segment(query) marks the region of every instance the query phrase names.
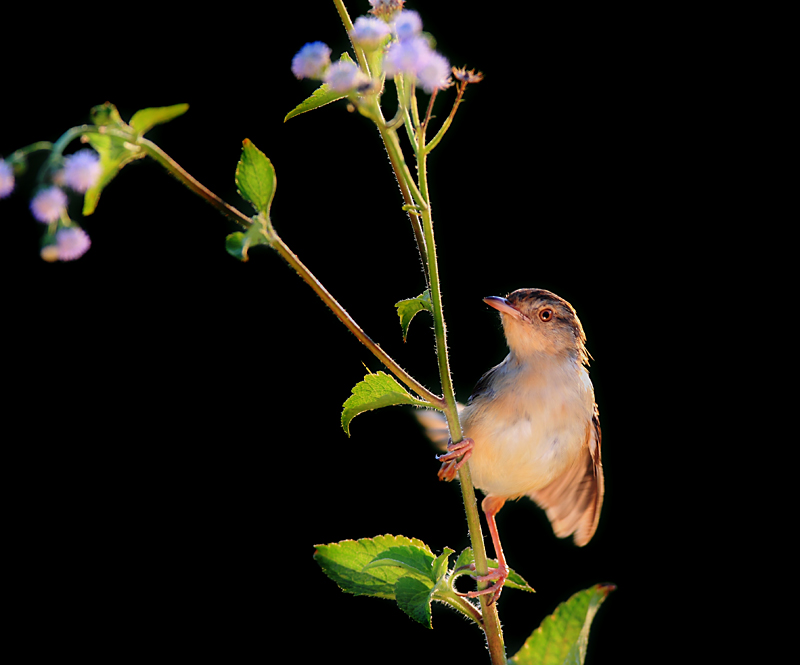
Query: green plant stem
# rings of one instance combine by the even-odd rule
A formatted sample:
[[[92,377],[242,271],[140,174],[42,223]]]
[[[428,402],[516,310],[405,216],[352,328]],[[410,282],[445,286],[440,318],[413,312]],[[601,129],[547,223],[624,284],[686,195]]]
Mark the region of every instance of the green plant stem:
[[[53,144],[48,141],[40,141],[16,150],[7,158],[12,161],[22,158],[34,152],[42,150],[53,150]]]
[[[431,300],[433,306],[434,328],[436,343],[436,349],[443,395],[446,405],[445,412],[452,442],[460,442],[463,437],[459,419],[451,376],[447,349],[446,328],[444,320],[431,208],[430,204],[422,211],[423,227],[428,252]],[[488,566],[477,504],[468,463],[459,469],[459,477],[469,529],[469,533],[475,560],[476,573],[480,575],[488,574]],[[487,595],[479,596],[482,608],[483,624],[491,659],[492,665],[506,665],[505,648],[496,603],[488,604]],[[419,189],[426,201],[430,200],[427,186],[426,155],[422,147],[424,143],[424,127],[420,134],[418,158]],[[480,585],[485,588],[487,583]]]
[[[147,139],[139,138],[137,142],[145,151],[147,155],[151,157],[165,168],[183,184],[192,191],[203,198],[225,216],[235,222],[246,228],[252,225],[252,220],[237,209],[224,201],[192,176],[155,144]]]
[[[424,208],[427,204],[418,189],[404,159],[397,134],[394,129],[389,129],[383,124],[379,124],[378,127],[404,200],[406,205],[420,208]],[[420,215],[412,210],[408,210],[409,216],[417,245],[421,256],[426,283],[429,287],[428,251],[423,230],[420,221]]]
[[[363,49],[353,42],[350,35],[354,27],[352,21],[344,4],[343,0],[333,0],[335,6],[347,33],[354,51],[355,52],[360,66],[363,71],[369,74],[371,72]]]
[[[448,116],[437,133],[425,148],[425,154],[430,153],[439,143],[449,128],[456,112],[463,99],[463,95],[466,88],[466,83],[461,83],[458,88],[457,97]],[[429,116],[430,114],[430,106],[429,108]]]
[[[480,610],[470,602],[464,598],[453,593],[454,594],[442,594],[436,597],[436,600],[448,604],[474,621],[483,629],[483,619]]]
[[[281,256],[317,294],[347,328],[401,381],[418,395],[430,403],[432,407],[440,409],[444,408],[444,400],[427,389],[409,374],[376,343],[367,335],[349,314],[333,297],[321,283],[289,248],[276,233],[272,240],[271,245]]]

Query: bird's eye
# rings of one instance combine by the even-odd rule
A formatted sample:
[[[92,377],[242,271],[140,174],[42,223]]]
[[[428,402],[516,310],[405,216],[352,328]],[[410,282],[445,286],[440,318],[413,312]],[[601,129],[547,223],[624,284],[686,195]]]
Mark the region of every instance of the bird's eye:
[[[541,321],[545,322],[549,322],[553,317],[553,310],[548,307],[540,309],[538,314]]]

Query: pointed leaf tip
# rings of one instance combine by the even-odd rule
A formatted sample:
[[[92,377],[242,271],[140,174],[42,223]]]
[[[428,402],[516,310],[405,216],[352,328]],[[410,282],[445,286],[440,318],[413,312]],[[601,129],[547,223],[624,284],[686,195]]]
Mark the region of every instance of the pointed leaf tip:
[[[145,108],[138,111],[133,115],[130,121],[130,125],[140,134],[144,134],[156,125],[168,122],[178,117],[186,112],[190,106],[185,103],[162,107]]]
[[[299,115],[347,97],[347,95],[333,90],[326,84],[322,84],[312,95],[305,100],[286,115],[284,119],[284,123],[290,119]],[[346,51],[340,56],[340,61],[353,63],[354,62]]]
[[[540,627],[535,630],[514,657],[509,660],[509,665],[531,665],[543,663],[557,663],[565,665],[580,665],[584,663],[590,627],[599,607],[608,595],[616,586],[612,584],[598,584],[585,590],[578,592],[557,607],[554,613],[543,621]]]
[[[417,297],[400,301],[395,304],[400,321],[403,334],[403,340],[406,341],[408,332],[409,325],[416,314],[421,311],[433,312],[433,306],[429,290],[427,289]]]

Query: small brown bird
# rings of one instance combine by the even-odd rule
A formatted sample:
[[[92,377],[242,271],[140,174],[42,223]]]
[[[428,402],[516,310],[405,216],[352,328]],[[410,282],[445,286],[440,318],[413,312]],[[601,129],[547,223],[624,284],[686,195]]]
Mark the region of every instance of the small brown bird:
[[[544,509],[558,538],[572,535],[578,547],[587,544],[596,530],[603,500],[604,484],[601,457],[601,435],[593,387],[587,371],[588,359],[583,328],[572,305],[548,290],[530,288],[516,290],[505,298],[493,296],[483,300],[499,311],[510,352],[504,360],[480,379],[461,415],[465,439],[455,444],[448,442],[448,452],[436,458],[443,462],[438,477],[443,480],[454,480],[459,468],[468,461],[474,485],[485,493],[482,508],[486,516],[499,567],[485,576],[474,576],[478,581],[495,581],[487,589],[466,593],[470,597],[491,593],[491,603],[499,597],[508,572],[494,517],[507,500],[528,496]]]

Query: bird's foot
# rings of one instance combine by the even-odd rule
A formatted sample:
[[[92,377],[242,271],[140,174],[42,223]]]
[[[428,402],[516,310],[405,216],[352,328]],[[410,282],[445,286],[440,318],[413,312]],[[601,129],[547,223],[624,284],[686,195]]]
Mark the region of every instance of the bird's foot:
[[[498,600],[505,582],[509,574],[508,566],[500,564],[497,568],[492,569],[487,575],[471,575],[470,577],[479,582],[494,582],[493,584],[484,589],[464,593],[456,591],[457,595],[470,598],[475,598],[484,595],[491,594],[488,600],[489,606]],[[469,569],[475,570],[474,564],[470,564]]]
[[[437,475],[439,480],[452,481],[456,476],[458,471],[471,457],[474,446],[474,440],[465,437],[459,443],[454,443],[450,440],[447,446],[447,453],[438,456],[435,458],[443,463]]]

